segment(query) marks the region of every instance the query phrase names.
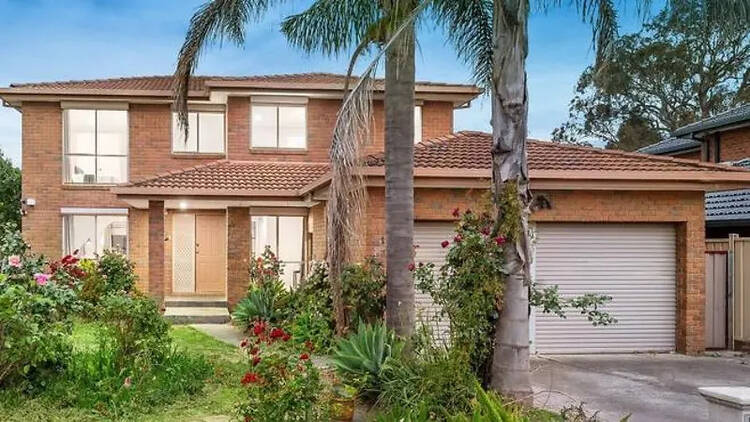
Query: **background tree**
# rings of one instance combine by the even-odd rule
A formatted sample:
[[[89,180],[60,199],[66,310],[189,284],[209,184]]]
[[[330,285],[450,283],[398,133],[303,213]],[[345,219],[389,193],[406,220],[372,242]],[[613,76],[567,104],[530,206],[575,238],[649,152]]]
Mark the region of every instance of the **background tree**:
[[[712,14],[711,5],[701,0],[687,0],[677,2],[648,21],[638,33],[621,37],[613,44],[611,57],[603,67],[590,66],[580,75],[574,98],[570,101],[570,119],[553,132],[553,140],[564,142],[586,144],[593,140],[603,142],[606,148],[621,149],[631,151],[665,138],[678,127],[723,111],[750,100],[750,25],[711,25]]]
[[[21,172],[0,150],[0,226],[3,226],[7,223],[11,222],[20,228],[21,222]]]

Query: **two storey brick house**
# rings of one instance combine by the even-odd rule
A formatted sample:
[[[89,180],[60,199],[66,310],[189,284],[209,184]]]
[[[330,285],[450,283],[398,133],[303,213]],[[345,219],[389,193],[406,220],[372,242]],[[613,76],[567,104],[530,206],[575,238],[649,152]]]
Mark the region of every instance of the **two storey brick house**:
[[[167,303],[207,301],[226,310],[245,296],[252,257],[269,246],[284,263],[284,281],[292,287],[301,281],[311,261],[325,259],[327,188],[330,181],[328,151],[344,83],[342,75],[308,74],[237,77],[195,77],[189,92],[190,130],[187,137],[180,131],[171,108],[171,77],[138,77],[102,80],[17,84],[0,90],[4,103],[22,112],[24,235],[35,250],[53,256],[75,251],[87,257],[112,248],[127,253],[136,265],[140,289]],[[611,309],[620,322],[615,326],[595,329],[582,317],[572,315],[566,320],[536,316],[532,337],[537,351],[555,353],[646,351],[701,351],[704,347],[703,192],[750,186],[750,172],[716,164],[531,141],[528,146],[532,190],[545,197],[547,206],[532,215],[536,233],[534,271],[539,284],[557,284],[564,295],[596,291],[614,296]],[[416,261],[442,262],[445,251],[439,244],[453,233],[452,209],[475,207],[477,198],[488,189],[491,175],[491,135],[479,132],[453,132],[453,111],[473,100],[481,91],[473,85],[420,82],[415,87],[415,225]],[[383,113],[382,84],[376,87],[372,136],[361,171],[367,177],[368,201],[358,238],[362,256],[381,253],[384,247],[384,208]],[[430,299],[419,293],[417,300],[420,312],[432,312]]]

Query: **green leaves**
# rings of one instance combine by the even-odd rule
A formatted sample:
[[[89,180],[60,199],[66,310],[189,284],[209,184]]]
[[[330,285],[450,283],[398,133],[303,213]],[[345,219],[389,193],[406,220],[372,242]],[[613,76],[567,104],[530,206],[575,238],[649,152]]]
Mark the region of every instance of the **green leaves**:
[[[344,339],[340,339],[336,345],[332,360],[335,367],[345,382],[354,385],[361,385],[364,392],[372,394],[379,391],[381,372],[386,362],[392,358],[399,358],[403,349],[404,343],[397,339],[392,331],[388,330],[382,322],[372,325],[360,323],[357,332]]]

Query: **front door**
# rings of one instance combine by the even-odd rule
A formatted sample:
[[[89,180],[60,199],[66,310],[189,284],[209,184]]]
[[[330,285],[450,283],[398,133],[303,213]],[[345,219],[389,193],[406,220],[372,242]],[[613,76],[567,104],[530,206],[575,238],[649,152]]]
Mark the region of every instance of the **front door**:
[[[207,214],[177,213],[173,216],[173,293],[212,294],[224,294],[226,282],[226,231],[225,216],[221,214]]]

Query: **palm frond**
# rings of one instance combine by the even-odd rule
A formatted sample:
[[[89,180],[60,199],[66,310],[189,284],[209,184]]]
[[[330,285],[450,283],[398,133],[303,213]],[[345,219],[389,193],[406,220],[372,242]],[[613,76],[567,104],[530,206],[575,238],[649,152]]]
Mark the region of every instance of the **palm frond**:
[[[360,43],[366,39],[374,40],[377,36],[374,24],[382,19],[382,11],[377,1],[367,0],[317,0],[306,11],[285,18],[281,26],[282,31],[292,45],[307,52],[318,52],[328,55],[337,55]]]
[[[493,15],[493,0],[433,0],[432,11],[438,23],[444,28],[446,35],[456,50],[459,57],[473,68],[473,80],[479,85],[485,88],[489,88],[491,84],[493,57],[492,19]]]
[[[248,22],[259,19],[271,6],[281,3],[285,0],[212,0],[199,7],[191,19],[185,39],[179,53],[173,84],[175,108],[177,112],[180,127],[188,134],[187,104],[190,79],[198,63],[199,58],[206,47],[226,39],[238,45],[244,43],[246,26]]]

